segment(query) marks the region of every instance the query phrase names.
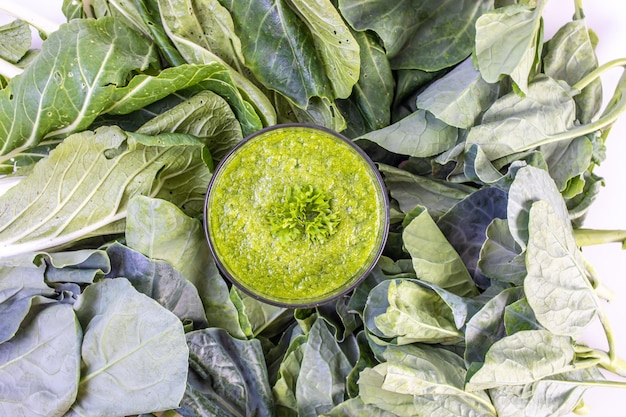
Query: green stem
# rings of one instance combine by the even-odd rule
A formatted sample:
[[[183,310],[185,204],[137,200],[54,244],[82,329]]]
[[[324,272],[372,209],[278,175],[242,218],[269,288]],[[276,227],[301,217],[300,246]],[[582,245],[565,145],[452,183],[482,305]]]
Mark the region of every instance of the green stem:
[[[579,229],[574,229],[574,235],[577,246],[588,246],[612,243],[621,243],[623,248],[626,249],[626,230],[602,230],[581,228]]]
[[[575,12],[573,18],[575,20],[583,20],[585,17],[585,13],[584,15],[582,4],[582,0],[576,0],[574,1],[575,7]]]

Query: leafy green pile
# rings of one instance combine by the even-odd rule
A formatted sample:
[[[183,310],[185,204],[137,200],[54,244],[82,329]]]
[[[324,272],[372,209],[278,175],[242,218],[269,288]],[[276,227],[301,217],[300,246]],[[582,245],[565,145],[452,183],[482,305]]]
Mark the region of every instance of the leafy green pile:
[[[606,136],[626,105],[626,79],[621,79],[609,104],[603,109],[600,75],[609,68],[626,65],[624,58],[599,66],[594,52],[595,34],[585,26],[580,1],[575,1],[576,15],[549,40],[544,41],[542,13],[546,0],[421,1],[355,0],[136,0],[64,1],[63,10],[69,22],[48,33],[40,51],[31,50],[27,15],[0,30],[0,190],[0,415],[105,416],[164,414],[238,416],[561,416],[584,407],[583,394],[591,386],[624,386],[605,378],[610,373],[626,377],[626,363],[617,358],[611,328],[603,309],[607,292],[580,250],[581,245],[624,240],[624,233],[583,229],[584,218],[604,180],[592,171],[604,158]],[[366,279],[350,294],[315,308],[289,309],[264,304],[241,293],[222,278],[207,248],[202,223],[204,197],[213,167],[242,138],[266,126],[288,122],[308,122],[343,132],[372,156],[384,178],[391,200],[391,230],[382,258]],[[606,330],[608,351],[581,344],[581,333],[597,319]]]

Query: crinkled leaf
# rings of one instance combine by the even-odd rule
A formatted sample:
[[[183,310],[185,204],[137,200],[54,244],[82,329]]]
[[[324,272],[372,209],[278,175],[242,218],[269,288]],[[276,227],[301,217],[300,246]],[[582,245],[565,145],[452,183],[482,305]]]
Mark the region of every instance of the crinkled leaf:
[[[285,353],[278,369],[276,382],[272,388],[272,392],[275,399],[277,414],[287,416],[297,416],[298,412],[298,402],[296,398],[296,389],[298,377],[300,373],[302,360],[307,340],[307,336],[303,335],[298,335],[292,339]]]
[[[480,73],[474,66],[472,60],[468,58],[441,78],[433,82],[422,92],[418,95],[416,103],[417,107],[428,111],[440,120],[451,126],[466,129],[474,125],[480,115],[495,101],[498,91],[497,84],[489,84],[483,80]]]
[[[527,93],[527,85],[537,54],[536,46],[541,40],[541,16],[546,0],[541,0],[535,7],[525,4],[518,4],[507,6],[482,14],[476,21],[476,37],[475,54],[478,67],[484,79],[491,84],[500,80],[502,76],[509,75],[524,93]]]
[[[344,395],[346,388],[346,379],[352,368],[351,364],[333,336],[324,320],[318,319],[310,329],[307,342],[303,349],[301,366],[296,385],[296,396],[298,403],[298,416],[304,417],[308,416],[315,417],[330,410],[345,400]]]
[[[466,139],[466,150],[475,144],[480,146],[491,161],[512,155],[519,152],[529,150],[538,145],[548,136],[566,131],[573,127],[576,115],[576,107],[574,101],[564,86],[550,78],[543,76],[537,76],[528,86],[528,91],[524,97],[512,92],[498,99],[484,114],[480,124],[470,129],[469,133]]]
[[[39,54],[23,73],[11,80],[8,87],[0,91],[0,160],[7,160],[24,150],[37,145],[44,137],[66,135],[83,130],[107,107],[116,88],[124,86],[132,72],[145,70],[156,63],[157,56],[151,43],[122,23],[111,18],[96,19],[80,19],[61,25],[58,31],[53,32],[43,45]]]
[[[100,129],[94,132],[86,131],[67,138],[50,157],[39,162],[29,176],[0,197],[0,209],[4,214],[0,222],[0,239],[1,257],[32,251],[38,251],[65,245],[85,238],[123,232],[128,200],[135,195],[165,196],[194,214],[201,208],[210,173],[202,158],[203,147],[194,138],[185,136],[131,137],[114,127]],[[147,138],[154,142],[147,146],[138,142]]]
[[[526,253],[526,265],[528,274],[524,281],[524,288],[528,302],[532,308],[538,321],[547,329],[556,334],[578,338],[595,317],[599,308],[599,301],[587,277],[587,273],[582,253],[576,244],[571,225],[568,219],[558,214],[547,201],[540,200],[532,204],[529,215],[529,238]]]
[[[189,378],[186,391],[180,407],[176,411],[183,416],[215,415],[220,416],[263,416],[272,415],[274,403],[268,381],[267,371],[260,343],[257,339],[247,340],[238,340],[229,335],[225,330],[216,328],[195,331],[187,334],[187,342],[189,346]]]
[[[91,416],[112,416],[127,415],[174,408],[178,405],[183,395],[187,378],[187,367],[188,351],[182,324],[178,318],[147,296],[136,291],[125,278],[103,280],[86,288],[75,309],[84,332],[82,347],[82,367],[78,397],[70,415]]]
[[[312,35],[305,22],[282,0],[220,0],[221,4],[229,10],[233,20],[236,34],[242,42],[242,52],[247,67],[266,88],[277,91],[302,108],[306,108],[309,99],[314,96],[333,99],[333,90],[325,66]]]
[[[462,296],[469,296],[476,295],[478,291],[463,261],[434,221],[426,209],[422,209],[404,229],[402,236],[406,249],[411,256],[413,265],[418,278],[431,282],[455,294]]]
[[[39,295],[49,297],[54,296],[55,291],[44,283],[45,265],[37,265],[32,262],[32,255],[5,260],[0,263],[0,317],[0,343],[10,339],[14,336],[22,322],[30,310],[33,298]]]
[[[136,290],[148,296],[173,313],[184,323],[191,322],[194,328],[201,328],[208,327],[202,302],[195,287],[167,262],[151,259],[119,243],[115,243],[105,250],[111,260],[112,270],[107,274],[107,278],[123,277],[129,280]]]
[[[464,356],[465,360],[469,363],[477,362],[482,363],[489,348],[498,340],[506,336],[505,330],[503,325],[506,308],[511,304],[519,300],[524,295],[522,288],[508,288],[488,300],[486,304],[468,321],[465,330],[465,338],[466,344]]]
[[[507,216],[507,194],[503,191],[496,188],[488,187],[476,191],[455,205],[437,221],[437,225],[447,240],[462,259],[473,279],[479,287],[484,288],[489,287],[490,281],[478,268],[479,254],[486,237],[486,230],[493,220],[499,218],[504,220]]]
[[[198,93],[176,106],[156,116],[136,130],[141,134],[155,135],[166,132],[191,134],[201,139],[205,144],[215,162],[221,160],[231,148],[243,138],[240,124],[226,101],[215,93],[207,90]]]
[[[46,267],[45,278],[47,282],[68,282],[80,284],[92,284],[96,278],[102,277],[110,271],[111,267],[109,258],[104,250],[97,250],[83,249],[83,250],[43,253],[37,255],[35,262],[45,263]]]
[[[527,244],[529,233],[529,213],[531,206],[535,201],[544,200],[548,201],[552,207],[556,210],[557,215],[563,219],[568,219],[568,210],[553,180],[545,170],[531,166],[527,166],[518,170],[510,187],[508,195],[507,219],[510,232],[519,246],[524,250]]]
[[[16,20],[10,23],[0,26],[0,58],[4,59],[9,62],[16,63],[21,60],[28,51],[31,45],[32,37],[29,25],[25,22],[20,20]]]
[[[207,244],[202,224],[198,219],[189,217],[174,205],[163,200],[146,197],[139,197],[131,200],[128,206],[128,215],[125,232],[128,246],[151,258],[163,260],[169,263],[196,287],[202,300],[209,325],[226,329],[233,335],[241,338],[245,337],[239,325],[238,312],[230,300],[226,283],[220,275]]]
[[[422,206],[426,207],[433,218],[437,219],[446,212],[453,206],[475,190],[474,188],[460,184],[456,184],[420,176],[408,172],[389,165],[378,164],[380,170],[383,175],[385,183],[393,199],[397,201],[402,211],[406,213],[412,210],[418,206]]]
[[[398,69],[419,69],[427,71],[436,71],[458,63],[471,54],[474,43],[475,27],[476,19],[483,13],[493,8],[493,0],[442,2],[435,0],[422,1],[416,0],[406,0],[395,2],[383,0],[366,1],[358,0],[339,0],[339,8],[343,15],[354,28],[359,31],[372,30],[381,37],[393,68]]]
[[[378,130],[366,133],[355,140],[367,140],[375,143],[391,152],[399,154],[420,157],[427,157],[436,155],[452,147],[458,139],[458,129],[448,125],[438,119],[429,112],[424,110],[419,110],[393,124]]]
[[[402,279],[404,280],[389,280],[380,284],[371,291],[364,313],[364,320],[367,327],[372,334],[385,339],[393,339],[394,344],[407,344],[416,342],[449,344],[459,342],[463,336],[456,326],[453,314],[447,303],[435,292],[429,288],[422,286],[419,281]],[[382,295],[377,296],[380,291]]]
[[[583,382],[587,380],[600,381],[604,378],[601,372],[596,368],[576,370],[557,375],[524,386],[508,386],[491,389],[489,393],[500,417],[554,417],[570,415],[583,399],[583,395],[589,387],[582,384],[576,384],[571,382]]]
[[[509,231],[508,221],[506,219],[496,218],[489,225],[486,230],[486,239],[481,247],[478,262],[478,267],[483,274],[491,279],[510,283],[516,285],[521,285],[526,274],[525,259],[525,255]]]
[[[512,385],[522,385],[534,382],[549,376],[573,370],[573,362],[575,354],[573,342],[570,337],[556,335],[546,330],[531,330],[519,332],[496,341],[487,352],[484,363],[480,369],[472,375],[465,389],[470,390],[481,390]]]
[[[0,344],[0,409],[3,415],[12,416],[22,415],[48,417],[64,416],[76,398],[81,364],[80,355],[81,331],[71,306],[67,304],[54,304],[50,305],[33,303],[33,306],[14,337],[10,340]]]

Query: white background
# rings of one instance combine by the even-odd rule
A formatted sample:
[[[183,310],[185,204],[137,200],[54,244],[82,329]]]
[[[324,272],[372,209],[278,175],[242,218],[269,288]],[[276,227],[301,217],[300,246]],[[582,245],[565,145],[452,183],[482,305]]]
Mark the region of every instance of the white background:
[[[590,211],[585,224],[588,228],[626,229],[626,158],[626,135],[626,113],[613,127],[607,143],[607,160],[595,171],[606,179],[606,184]],[[622,251],[619,244],[611,244],[598,247],[586,248],[584,254],[594,266],[603,282],[615,292],[614,301],[606,304],[606,310],[612,325],[618,347],[618,356],[626,359],[626,251]],[[596,32],[599,37],[597,53],[600,64],[619,58],[626,57],[626,0],[583,0],[587,26]],[[626,398],[626,389],[610,388],[591,388],[585,396],[585,401],[590,409],[588,417],[608,417],[625,415],[624,402],[621,398]],[[574,0],[550,0],[544,14],[545,24],[545,39],[549,39],[560,25],[570,20],[574,12]],[[16,0],[20,5],[60,23],[65,20],[61,12],[62,0]],[[596,348],[606,349],[606,342],[600,326],[596,323],[590,327],[582,341]],[[603,76],[605,103],[611,96],[622,69],[615,69]],[[8,22],[8,17],[0,16],[0,22]],[[1,5],[7,0],[0,0]]]

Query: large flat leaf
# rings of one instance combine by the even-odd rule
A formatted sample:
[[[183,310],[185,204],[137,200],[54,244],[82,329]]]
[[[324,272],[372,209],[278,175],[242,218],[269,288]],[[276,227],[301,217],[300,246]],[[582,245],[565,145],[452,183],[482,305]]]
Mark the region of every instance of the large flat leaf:
[[[497,85],[485,82],[469,57],[444,76],[430,84],[425,90],[418,95],[416,103],[417,107],[429,111],[440,120],[451,126],[466,129],[474,125],[482,113],[495,101],[498,91]]]
[[[16,20],[8,24],[0,26],[0,57],[12,63],[17,63],[28,51],[31,45],[32,37],[29,25],[25,21]]]
[[[574,101],[568,91],[556,81],[548,77],[538,76],[528,86],[528,91],[524,97],[512,92],[498,99],[484,114],[480,124],[470,129],[469,133],[466,139],[466,149],[475,144],[480,146],[491,161],[532,149],[549,136],[567,131],[573,127],[576,115],[576,107]]]
[[[484,79],[490,83],[495,83],[505,75],[510,75],[514,81],[525,94],[529,78],[537,57],[537,44],[541,42],[541,13],[546,1],[539,1],[536,7],[532,7],[526,4],[518,4],[502,7],[486,13],[479,17],[476,23],[476,40],[475,53],[478,67]]]
[[[429,112],[424,110],[419,110],[397,122],[378,130],[366,133],[355,139],[371,141],[392,152],[399,154],[418,157],[428,157],[436,155],[451,148],[456,143],[458,136],[458,129],[448,125],[438,119]]]
[[[186,337],[190,352],[189,359],[190,371],[187,389],[180,407],[176,411],[183,416],[215,415],[220,416],[266,416],[273,415],[273,400],[269,385],[267,372],[259,340],[239,340],[231,337],[222,329],[206,329],[189,333]]]
[[[569,220],[559,215],[547,201],[541,200],[532,204],[529,217],[529,238],[526,253],[526,265],[528,273],[524,281],[524,290],[529,304],[533,310],[538,321],[547,329],[556,334],[578,338],[595,317],[600,306],[599,301],[587,277],[587,272],[582,253],[577,246]]]
[[[0,212],[4,213],[0,221],[0,257],[58,247],[88,237],[123,232],[128,201],[134,195],[147,195],[167,198],[194,214],[200,212],[210,175],[209,171],[202,158],[203,147],[192,137],[180,135],[152,137],[129,136],[115,127],[100,129],[94,132],[86,131],[67,138],[49,157],[39,162],[29,176],[0,197]]]
[[[128,206],[128,215],[125,232],[127,243],[130,247],[153,259],[166,261],[182,274],[182,276],[196,287],[205,309],[206,317],[211,327],[221,327],[237,338],[246,338],[239,324],[237,310],[230,300],[226,283],[219,273],[207,244],[202,224],[198,219],[189,217],[174,205],[163,200],[140,196],[131,200]]]
[[[108,104],[116,87],[125,85],[132,72],[145,70],[156,63],[157,55],[150,42],[120,22],[110,18],[95,20],[78,19],[63,25],[45,41],[37,58],[22,73],[11,80],[8,87],[0,91],[0,161],[8,160],[20,152],[36,145],[46,136],[65,135],[87,128]]]
[[[105,280],[87,287],[75,308],[77,316],[84,330],[82,349],[82,366],[78,397],[72,408],[71,416],[115,416],[137,414],[177,407],[183,395],[187,378],[188,350],[182,324],[178,318],[147,296],[136,291],[125,278]]]
[[[415,216],[403,231],[403,239],[406,249],[410,253],[415,271],[418,278],[431,282],[455,294],[462,296],[468,296],[477,295],[478,290],[459,254],[450,243],[426,210],[422,210],[419,214]]]
[[[326,67],[319,54],[316,43],[305,22],[287,4],[284,0],[221,0],[220,3],[229,10],[233,20],[236,33],[242,44],[242,51],[246,65],[265,87],[279,92],[299,107],[305,108],[310,98],[316,96],[324,98],[334,99],[333,89],[326,72]]]
[[[483,13],[493,8],[493,0],[474,1],[402,0],[392,2],[385,0],[364,1],[360,0],[339,0],[339,9],[351,25],[357,30],[373,30],[381,37],[394,69],[419,69],[427,71],[435,71],[448,67],[461,61],[470,55],[473,50],[476,19]]]
[[[12,340],[0,344],[0,409],[3,415],[10,416],[22,415],[48,417],[64,416],[76,398],[80,368],[80,345],[81,331],[71,306],[67,304],[42,305],[36,303]]]
[[[513,385],[522,385],[534,382],[549,376],[573,370],[574,346],[570,337],[556,335],[546,330],[529,330],[519,332],[501,339],[493,344],[487,352],[484,363],[480,369],[472,375],[465,389],[470,390],[480,390]]]

